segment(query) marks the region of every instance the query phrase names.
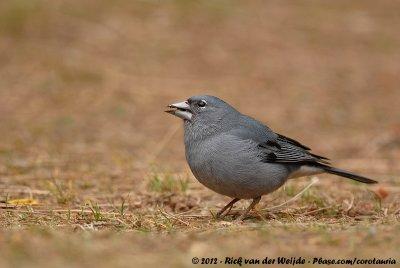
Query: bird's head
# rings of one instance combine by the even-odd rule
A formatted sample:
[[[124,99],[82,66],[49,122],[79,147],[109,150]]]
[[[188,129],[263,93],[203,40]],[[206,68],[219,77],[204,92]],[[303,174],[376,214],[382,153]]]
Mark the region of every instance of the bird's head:
[[[237,113],[237,111],[231,106],[222,100],[216,97],[207,95],[200,95],[191,97],[185,101],[172,104],[167,106],[172,109],[166,110],[166,112],[176,116],[190,123],[199,122],[207,122],[211,124],[221,120],[225,115]]]
[[[185,101],[169,105],[170,110],[165,111],[184,120],[185,135],[190,136],[195,139],[200,138],[200,139],[211,135],[229,130],[236,121],[235,117],[239,115],[239,112],[227,103],[217,97],[206,95],[200,95],[191,97]]]

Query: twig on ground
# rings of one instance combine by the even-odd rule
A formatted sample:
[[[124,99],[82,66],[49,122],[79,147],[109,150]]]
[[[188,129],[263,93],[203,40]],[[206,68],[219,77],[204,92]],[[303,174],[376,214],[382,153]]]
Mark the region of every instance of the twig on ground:
[[[303,194],[312,186],[318,182],[319,182],[319,179],[317,177],[313,177],[310,184],[307,185],[303,190],[293,197],[285,202],[279,205],[274,206],[262,209],[262,211],[275,209],[278,208],[279,208],[287,204],[296,200]]]
[[[159,210],[165,217],[174,219],[175,220],[180,222],[181,223],[182,223],[187,226],[191,226],[190,225],[188,222],[184,221],[173,215],[161,210]]]
[[[354,195],[352,195],[351,198],[350,203],[345,200],[345,202],[348,206],[346,210],[344,211],[347,213],[352,209],[354,202]]]
[[[294,214],[294,215],[301,216],[309,215],[320,211],[326,210],[333,207],[334,206],[328,206],[326,207],[325,207],[317,209],[303,213],[298,214]]]

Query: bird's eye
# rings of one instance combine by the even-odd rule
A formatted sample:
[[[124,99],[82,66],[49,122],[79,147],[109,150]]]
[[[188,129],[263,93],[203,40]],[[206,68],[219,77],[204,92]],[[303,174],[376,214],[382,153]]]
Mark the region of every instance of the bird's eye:
[[[198,106],[201,107],[205,107],[206,106],[206,102],[204,100],[200,100],[198,103]]]

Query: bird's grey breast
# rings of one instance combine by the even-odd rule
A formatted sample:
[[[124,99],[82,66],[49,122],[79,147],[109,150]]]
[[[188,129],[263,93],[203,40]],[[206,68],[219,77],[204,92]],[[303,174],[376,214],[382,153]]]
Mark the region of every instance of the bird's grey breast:
[[[221,133],[205,139],[193,139],[185,133],[185,148],[187,161],[195,177],[205,186],[221,194],[233,197],[244,198],[253,198],[273,191],[282,185],[286,180],[289,174],[288,170],[284,165],[268,163],[263,163],[260,159],[259,152],[257,148],[258,144],[252,140],[242,138],[226,133]]]

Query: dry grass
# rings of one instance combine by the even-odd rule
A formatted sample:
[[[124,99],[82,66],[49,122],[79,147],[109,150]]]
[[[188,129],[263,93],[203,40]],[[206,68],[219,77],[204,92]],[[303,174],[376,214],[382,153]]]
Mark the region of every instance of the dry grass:
[[[116,266],[164,264],[168,266],[190,266],[192,257],[221,257],[310,256],[343,257],[366,256],[399,258],[400,178],[400,100],[399,79],[400,67],[399,4],[391,1],[334,1],[234,1],[77,1],[8,0],[0,2],[0,174],[0,266]],[[291,181],[283,188],[263,199],[257,211],[242,224],[233,223],[232,218],[248,204],[242,201],[224,221],[215,220],[212,214],[229,200],[202,187],[191,175],[184,160],[181,129],[177,120],[162,113],[165,105],[198,93],[209,93],[222,97],[243,111],[269,124],[273,129],[310,145],[317,153],[329,156],[337,165],[378,179],[381,184],[371,187],[324,175],[297,199],[279,207],[309,185],[310,177]]]

